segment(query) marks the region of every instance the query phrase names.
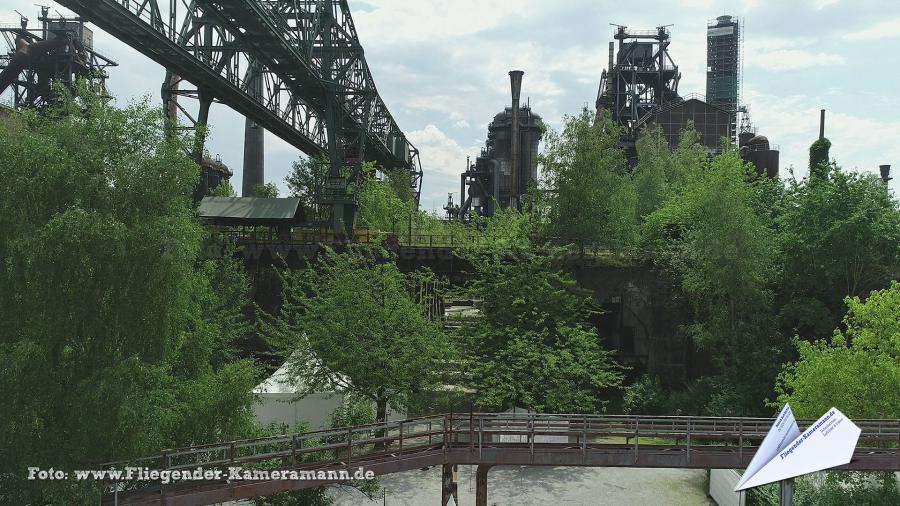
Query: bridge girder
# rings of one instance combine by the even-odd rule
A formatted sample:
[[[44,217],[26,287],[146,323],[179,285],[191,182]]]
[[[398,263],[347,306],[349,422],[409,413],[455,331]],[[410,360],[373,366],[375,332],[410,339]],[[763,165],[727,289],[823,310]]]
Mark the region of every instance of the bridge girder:
[[[329,158],[332,171],[326,194],[331,194],[331,205],[355,208],[355,199],[346,190],[361,177],[359,168],[364,161],[374,161],[384,171],[409,171],[417,204],[421,186],[422,172],[417,149],[405,138],[376,88],[346,0],[59,0],[62,4],[165,67],[168,73],[162,89],[169,111],[181,110],[191,123],[203,126],[203,96],[224,103],[308,155]],[[201,112],[195,117],[173,99],[178,96],[201,98]],[[191,90],[179,86],[184,80],[195,85]]]

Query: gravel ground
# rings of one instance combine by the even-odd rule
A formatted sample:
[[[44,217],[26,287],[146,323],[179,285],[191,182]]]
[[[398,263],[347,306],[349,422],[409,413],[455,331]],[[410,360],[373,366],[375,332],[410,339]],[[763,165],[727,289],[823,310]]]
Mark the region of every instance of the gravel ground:
[[[626,505],[654,506],[664,504],[668,506],[706,506],[714,504],[706,495],[707,479],[704,470],[616,468],[539,467],[493,467],[488,474],[488,504],[497,506]],[[353,489],[334,489],[331,493],[339,506],[371,505],[404,506],[440,505],[441,470],[439,466],[425,471],[416,471],[385,476],[379,479],[385,494],[370,502]],[[475,467],[459,466],[459,506],[475,505]]]

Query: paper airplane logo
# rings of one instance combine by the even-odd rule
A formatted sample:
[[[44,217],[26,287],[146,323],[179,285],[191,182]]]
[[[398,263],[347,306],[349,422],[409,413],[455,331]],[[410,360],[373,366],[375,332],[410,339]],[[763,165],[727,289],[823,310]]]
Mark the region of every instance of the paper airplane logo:
[[[857,442],[862,430],[835,408],[830,409],[804,432],[800,433],[790,407],[786,404],[760,446],[742,478],[736,486],[735,491],[742,490],[850,463]]]

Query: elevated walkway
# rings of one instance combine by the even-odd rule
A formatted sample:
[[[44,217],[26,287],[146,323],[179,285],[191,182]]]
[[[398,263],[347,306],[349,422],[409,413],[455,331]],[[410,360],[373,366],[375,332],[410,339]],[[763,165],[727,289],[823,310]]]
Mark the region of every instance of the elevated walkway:
[[[110,489],[120,491],[104,495],[103,504],[136,505],[201,505],[263,496],[286,491],[317,487],[342,481],[338,473],[346,470],[350,476],[361,467],[377,476],[442,464],[444,479],[442,504],[446,504],[455,489],[454,470],[457,465],[478,465],[477,488],[478,504],[486,504],[487,471],[491,466],[508,465],[728,469],[745,468],[774,420],[751,418],[617,416],[565,414],[466,413],[442,415],[377,424],[206,445],[169,450],[155,456],[107,465],[108,470],[136,466],[160,470],[227,469],[231,467],[261,468],[317,473],[298,480],[213,480],[146,486],[146,482],[111,480]],[[854,420],[863,431],[852,461],[838,470],[877,471],[900,471],[900,420]]]

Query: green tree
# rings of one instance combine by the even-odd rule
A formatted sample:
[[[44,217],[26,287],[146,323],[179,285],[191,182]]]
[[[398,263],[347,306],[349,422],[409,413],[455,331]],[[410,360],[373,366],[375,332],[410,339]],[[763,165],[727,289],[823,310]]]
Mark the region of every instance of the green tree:
[[[388,404],[401,410],[410,396],[439,385],[441,372],[453,356],[453,352],[439,324],[426,318],[423,307],[411,298],[408,277],[401,273],[383,250],[352,248],[341,255],[327,248],[308,269],[282,271],[282,306],[280,312],[266,320],[265,330],[275,344],[289,355],[290,370],[303,394],[326,391],[342,391],[360,395],[376,404],[378,421],[385,421]]]
[[[746,398],[747,405],[734,407],[739,412],[758,410],[769,389],[763,378],[771,377],[775,372],[765,367],[776,367],[780,344],[771,322],[771,295],[769,287],[773,273],[774,246],[766,219],[755,212],[755,192],[746,180],[755,176],[731,150],[700,166],[678,194],[647,218],[644,236],[645,246],[652,261],[674,281],[683,302],[689,310],[689,318],[685,329],[698,347],[706,351],[712,360],[715,374],[723,375],[725,394],[732,399]],[[740,388],[745,394],[727,391],[732,388]],[[735,377],[734,371],[748,371]],[[729,380],[729,376],[742,381]]]
[[[836,329],[830,341],[820,340],[813,342],[798,340],[799,360],[786,366],[776,382],[780,402],[789,402],[799,417],[815,418],[834,405],[850,417],[863,418],[900,418],[900,398],[897,394],[897,387],[900,383],[900,283],[894,282],[889,288],[872,292],[864,302],[858,297],[846,299],[848,310],[843,322],[845,330]]]
[[[628,170],[625,154],[618,146],[620,130],[608,119],[594,120],[593,115],[585,111],[577,117],[567,117],[562,133],[548,132],[544,153],[541,157],[549,214],[548,234],[565,242],[581,246],[599,246],[619,251],[635,245],[637,200]]]
[[[242,436],[252,430],[251,393],[257,372],[250,362],[232,360],[231,352],[247,291],[246,277],[227,260],[198,262],[202,230],[189,198],[198,180],[199,167],[184,155],[180,144],[166,138],[161,112],[141,103],[120,110],[107,105],[104,100],[82,89],[78,100],[66,97],[40,115],[30,112],[11,116],[0,130],[0,177],[6,182],[0,202],[0,346],[0,388],[4,393],[4,409],[0,410],[0,502],[20,504],[96,504],[99,487],[93,483],[24,481],[26,465],[67,470],[158,452],[162,448]]]
[[[471,296],[480,301],[480,314],[465,322],[462,332],[462,348],[466,350],[472,384],[476,388],[479,405],[499,409],[521,407],[547,412],[599,412],[604,407],[603,390],[619,387],[622,378],[621,369],[615,362],[611,352],[602,348],[595,330],[586,322],[593,309],[591,295],[576,286],[574,278],[563,270],[561,250],[543,254],[521,249],[509,249],[504,252],[492,251],[469,254],[478,274],[470,286]]]
[[[638,163],[634,168],[633,175],[634,184],[637,197],[637,213],[639,217],[644,218],[663,204],[671,194],[669,177],[672,169],[672,154],[669,148],[668,143],[660,128],[656,124],[652,124],[643,130],[636,144]]]
[[[872,290],[883,288],[900,274],[900,206],[877,177],[842,171],[835,166],[823,167],[820,176],[802,181],[792,181],[786,190],[785,201],[778,223],[780,231],[779,240],[782,259],[779,301],[782,324],[786,332],[812,338],[827,337],[838,323],[844,310],[843,299],[849,296],[863,296]]]
[[[643,130],[636,144],[638,162],[633,171],[633,178],[637,200],[637,214],[643,220],[655,210],[660,207],[670,198],[678,193],[686,182],[704,168],[707,164],[706,148],[700,142],[700,135],[695,129],[693,123],[689,122],[687,127],[681,132],[677,149],[671,152],[666,138],[659,126],[651,123]]]
[[[404,201],[396,192],[395,185],[388,179],[379,179],[372,177],[366,177],[363,182],[359,196],[359,209],[357,213],[356,227],[382,231],[405,231],[412,223],[417,230],[418,212],[413,209],[410,201]]]
[[[858,297],[846,298],[848,310],[843,322],[844,330],[837,328],[830,341],[820,340],[813,342],[798,340],[799,360],[785,365],[776,382],[779,404],[789,403],[798,417],[815,419],[834,405],[851,418],[900,418],[900,397],[896,394],[900,379],[900,283],[894,282],[889,288],[873,292],[864,302]],[[827,473],[823,483],[815,483],[811,480],[801,481],[797,491],[798,504],[821,505],[856,504],[876,505],[900,503],[900,490],[894,473],[835,473]]]
[[[301,205],[313,215],[321,219],[319,215],[319,204],[329,171],[329,163],[326,158],[302,158],[293,163],[291,172],[284,178],[289,190],[289,197],[301,198]]]
[[[809,164],[810,178],[813,178],[825,175],[830,171],[830,163],[829,154],[831,143],[827,138],[822,138],[815,141],[809,148]]]
[[[235,197],[237,196],[236,192],[233,187],[228,180],[222,180],[210,191],[210,196],[223,197]]]
[[[264,184],[256,185],[253,190],[253,196],[263,198],[277,198],[279,195],[279,191],[277,186],[273,183],[268,183]]]

